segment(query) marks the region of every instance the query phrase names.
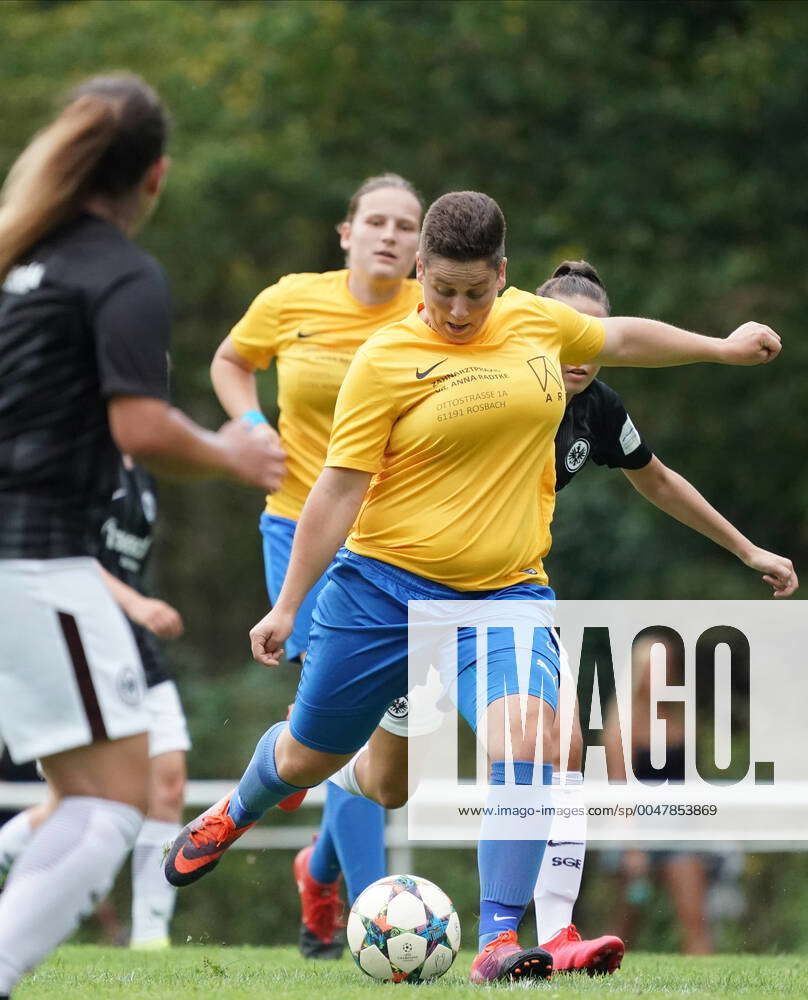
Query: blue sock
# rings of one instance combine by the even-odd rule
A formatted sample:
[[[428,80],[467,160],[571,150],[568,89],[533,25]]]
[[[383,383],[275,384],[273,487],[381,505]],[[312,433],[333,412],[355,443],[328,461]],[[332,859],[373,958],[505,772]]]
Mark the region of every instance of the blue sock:
[[[349,906],[366,887],[387,873],[385,858],[384,836],[385,814],[381,806],[371,800],[348,793],[327,781],[327,795],[324,819],[333,842],[345,880]]]
[[[478,863],[480,882],[480,908],[479,951],[504,931],[516,930],[532,897],[547,841],[515,841],[481,840],[478,845]],[[532,785],[534,767],[532,762],[514,761],[515,784]],[[505,785],[505,761],[492,762],[490,785]],[[542,764],[542,783],[549,786],[552,782],[552,764]]]
[[[232,796],[228,811],[238,828],[259,819],[269,808],[301,789],[284,781],[278,774],[275,764],[275,745],[279,736],[288,726],[288,722],[279,722],[273,726],[262,736],[257,745],[253,756]]]
[[[334,809],[332,801],[332,790],[341,791],[329,781],[325,783],[326,798],[317,839],[309,861],[309,873],[318,883],[329,884],[335,882],[341,873],[341,867],[331,830]]]

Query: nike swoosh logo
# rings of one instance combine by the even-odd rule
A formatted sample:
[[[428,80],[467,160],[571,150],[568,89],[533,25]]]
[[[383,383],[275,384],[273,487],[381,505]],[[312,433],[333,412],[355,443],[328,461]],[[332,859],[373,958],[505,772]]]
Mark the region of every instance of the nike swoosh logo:
[[[179,851],[175,857],[173,863],[174,868],[182,874],[187,874],[195,871],[202,866],[219,859],[227,848],[223,846],[220,850],[207,853],[200,853],[196,855],[186,855],[183,850]]]
[[[493,916],[493,920],[497,922],[512,920],[517,920],[516,916],[509,915],[501,916],[500,917],[496,912]]]
[[[317,335],[322,333],[326,331],[314,331],[309,333],[305,333],[298,329],[297,333],[297,337],[301,339]]]
[[[582,844],[585,842],[571,841],[558,841],[548,840],[547,845],[551,847],[560,846],[569,846]]]
[[[415,374],[417,379],[423,379],[429,374],[438,366],[449,359],[445,358],[440,361],[434,364],[429,368],[422,372],[419,372],[417,368]]]

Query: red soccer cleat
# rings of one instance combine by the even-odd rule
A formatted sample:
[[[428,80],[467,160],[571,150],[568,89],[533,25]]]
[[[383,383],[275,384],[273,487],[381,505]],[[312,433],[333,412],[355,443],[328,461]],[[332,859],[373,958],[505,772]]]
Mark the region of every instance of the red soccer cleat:
[[[308,792],[309,788],[303,788],[287,797],[277,804],[279,809],[289,812],[297,810],[302,804]]]
[[[293,863],[293,872],[301,901],[302,917],[298,947],[305,958],[340,959],[344,948],[343,922],[342,917],[344,905],[339,893],[340,876],[333,883],[321,883],[314,879],[309,872],[309,863],[314,847],[310,845],[298,852]]]
[[[254,822],[238,828],[227,812],[231,796],[228,795],[185,826],[172,844],[165,866],[165,878],[174,886],[181,887],[196,881],[215,867],[223,853],[240,837],[254,826]]]
[[[529,979],[549,979],[553,970],[553,958],[547,951],[541,948],[521,949],[516,932],[512,929],[501,933],[476,956],[472,965],[469,978],[472,983],[486,983],[500,980],[516,982]]]
[[[590,940],[583,940],[575,926],[571,924],[560,931],[549,941],[542,945],[553,957],[554,972],[586,971],[590,976],[598,974],[610,974],[620,967],[624,955],[625,947],[621,939],[612,935],[606,935]]]

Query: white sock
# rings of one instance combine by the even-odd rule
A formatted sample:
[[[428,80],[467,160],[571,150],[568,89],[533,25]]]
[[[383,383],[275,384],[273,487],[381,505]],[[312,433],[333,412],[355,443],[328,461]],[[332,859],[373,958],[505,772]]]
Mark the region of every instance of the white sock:
[[[29,814],[27,810],[17,814],[0,827],[0,884],[16,859],[30,842],[32,837],[32,829],[29,818]]]
[[[0,994],[9,993],[22,976],[40,962],[75,930],[82,916],[89,914],[97,902],[107,894],[118,871],[132,847],[143,820],[142,814],[133,807],[122,803],[90,797],[68,797],[63,799],[49,819],[39,828],[15,865],[0,899]]]
[[[359,758],[368,748],[366,743],[345,765],[332,775],[330,776],[329,780],[343,790],[353,795],[364,797],[364,793],[361,788],[358,782],[355,771],[356,765]]]
[[[537,940],[539,944],[549,941],[562,929],[572,923],[573,909],[579,894],[586,848],[586,840],[574,841],[554,840],[552,826],[534,892],[537,932]],[[583,781],[582,772],[566,772],[566,785],[580,785]],[[553,773],[553,785],[561,785],[559,773]]]
[[[169,926],[176,900],[176,888],[167,882],[163,870],[164,848],[170,846],[182,828],[176,823],[146,818],[134,846],[132,862],[132,920],[131,945],[137,946],[166,939],[169,934]]]

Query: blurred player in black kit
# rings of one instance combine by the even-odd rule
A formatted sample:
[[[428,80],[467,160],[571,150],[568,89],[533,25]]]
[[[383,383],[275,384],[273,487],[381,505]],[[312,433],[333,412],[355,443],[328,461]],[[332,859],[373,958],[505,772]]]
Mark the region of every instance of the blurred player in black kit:
[[[92,79],[73,92],[60,114],[23,149],[5,181],[0,208],[0,557],[0,686],[0,735],[17,763],[39,758],[58,805],[13,866],[0,901],[0,996],[8,995],[20,978],[72,932],[82,915],[105,893],[138,835],[148,803],[148,716],[143,668],[132,631],[104,583],[96,561],[97,535],[116,484],[121,452],[161,473],[228,477],[272,491],[283,476],[283,452],[232,422],[215,434],[200,428],[168,403],[169,293],[161,267],[130,241],[156,205],[168,167],[165,151],[169,120],[157,94],[137,76],[119,75]]]
[[[123,456],[107,514],[99,532],[97,556],[104,580],[129,621],[144,669],[146,682],[145,704],[149,717],[149,752],[150,764],[148,810],[133,850],[131,947],[151,950],[169,946],[169,925],[175,903],[175,892],[163,877],[161,861],[164,845],[171,842],[179,830],[184,799],[185,755],[191,744],[176,685],[168,675],[159,639],[175,639],[183,633],[183,622],[178,610],[161,600],[146,596],[145,576],[157,511],[155,480],[148,471],[136,465],[129,456]],[[52,792],[47,801],[18,814],[0,829],[0,880],[29,841],[33,832],[52,814],[59,801]]]

